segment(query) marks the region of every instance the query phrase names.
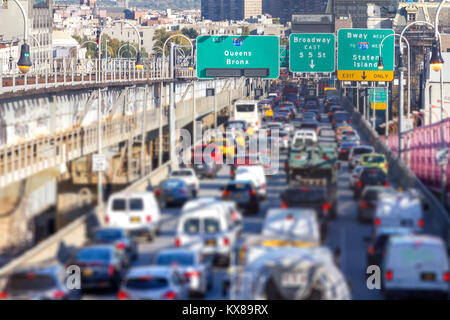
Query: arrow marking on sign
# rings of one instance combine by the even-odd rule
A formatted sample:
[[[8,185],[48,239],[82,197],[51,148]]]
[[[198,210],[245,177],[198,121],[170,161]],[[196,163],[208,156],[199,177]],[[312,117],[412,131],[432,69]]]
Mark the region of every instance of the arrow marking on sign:
[[[311,64],[310,65],[311,69],[314,69],[315,67],[313,60],[311,60]]]
[[[364,80],[367,78],[364,70],[362,77],[363,81]]]

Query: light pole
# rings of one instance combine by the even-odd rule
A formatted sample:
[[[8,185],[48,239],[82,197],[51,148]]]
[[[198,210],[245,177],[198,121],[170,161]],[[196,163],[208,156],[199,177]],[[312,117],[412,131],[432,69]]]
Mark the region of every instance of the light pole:
[[[30,51],[28,43],[27,45],[28,29],[28,24],[27,15],[25,10],[21,3],[17,0],[13,0],[18,6],[22,14],[22,15],[24,22],[24,36],[23,40],[24,42],[21,47],[21,51],[20,56],[18,63],[19,70],[24,74],[30,71],[32,65],[30,57]]]
[[[125,43],[127,44],[124,44],[119,48],[117,53],[117,57],[122,57],[121,53],[122,47],[123,49],[126,45],[128,49],[128,53],[130,53],[129,47],[130,47],[129,43]],[[131,45],[131,47],[135,52],[135,54],[137,54],[137,50],[134,45]]]
[[[165,48],[167,44],[169,41],[170,40],[174,38],[179,37],[186,39],[190,44],[191,48],[191,58],[193,58],[193,53],[194,49],[193,44],[191,39],[190,39],[186,36],[182,34],[177,34],[170,36],[164,43],[162,48],[163,62],[165,62]]]
[[[441,39],[438,27],[439,23],[439,15],[442,8],[444,4],[448,0],[442,0],[438,7],[435,17],[435,22],[434,26],[435,34],[435,39],[433,45],[432,52],[432,56],[430,60],[430,65],[435,72],[440,71],[440,87],[441,109],[441,146],[442,150],[446,149],[445,133],[444,124],[444,112],[443,79],[443,70],[444,61],[441,54]],[[447,181],[446,176],[447,160],[442,162],[441,167],[441,179],[442,183],[441,198],[441,202],[446,205],[446,189]]]
[[[399,86],[400,90],[399,95],[399,127],[398,131],[399,151],[398,155],[401,160],[401,151],[402,131],[403,125],[404,103],[403,75],[404,70],[402,58],[402,41],[406,42],[408,50],[408,111],[407,115],[409,120],[410,114],[410,67],[410,45],[408,40],[402,34],[398,34],[394,33],[387,36],[383,38],[379,47],[379,57],[378,68],[383,71],[384,66],[381,54],[381,50],[384,40],[392,36],[396,36],[400,38],[399,41],[400,54],[399,55],[398,61],[399,79]],[[386,114],[388,111],[386,109]],[[387,137],[386,132],[385,135]]]

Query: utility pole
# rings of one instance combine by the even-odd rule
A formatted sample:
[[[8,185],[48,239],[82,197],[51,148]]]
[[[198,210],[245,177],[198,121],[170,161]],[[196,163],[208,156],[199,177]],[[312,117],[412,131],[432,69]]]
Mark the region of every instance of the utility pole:
[[[376,91],[375,82],[373,82],[373,93],[372,110],[372,126],[374,131],[376,131],[375,111],[376,109]]]
[[[100,88],[98,90],[98,97],[97,124],[97,128],[98,134],[97,141],[98,145],[97,146],[98,152],[97,152],[100,158],[102,154],[102,128],[101,124],[102,116],[102,101],[101,96],[102,92]],[[99,169],[98,174],[97,192],[98,196],[98,204],[99,208],[103,208],[103,186],[102,177],[103,173]]]
[[[146,85],[145,88],[144,98],[143,105],[142,127],[142,131],[141,135],[142,137],[141,146],[140,159],[141,177],[145,176],[146,170],[145,160],[146,132],[146,124],[147,110],[147,106],[149,94],[148,85]]]
[[[402,135],[403,123],[404,101],[404,85],[403,87],[404,68],[402,60],[402,56],[400,54],[399,59],[398,69],[399,71],[399,103],[398,110],[399,114],[398,121],[398,156],[401,161],[402,157],[401,159],[402,148]]]
[[[174,54],[175,44],[170,42],[170,76],[172,81],[170,83],[170,89],[169,98],[170,102],[169,115],[169,132],[170,140],[169,138],[170,144],[170,161],[174,163],[176,159],[176,122],[175,115],[176,117],[175,110],[175,87],[174,82],[175,78],[174,65]]]

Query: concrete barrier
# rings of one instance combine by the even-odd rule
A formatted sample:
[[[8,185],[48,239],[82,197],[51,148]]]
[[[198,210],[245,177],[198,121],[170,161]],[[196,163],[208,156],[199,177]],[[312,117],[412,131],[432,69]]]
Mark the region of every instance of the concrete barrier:
[[[396,182],[398,187],[405,189],[415,189],[421,193],[424,207],[425,232],[439,236],[446,242],[448,248],[450,248],[450,219],[446,210],[440,202],[432,193],[417,177],[396,155],[379,136],[377,132],[373,130],[368,122],[362,118],[361,114],[357,111],[349,99],[344,98],[344,103],[346,108],[352,115],[352,120],[361,134],[365,136],[370,144],[375,148],[376,152],[384,154],[387,159],[389,167],[389,179]]]

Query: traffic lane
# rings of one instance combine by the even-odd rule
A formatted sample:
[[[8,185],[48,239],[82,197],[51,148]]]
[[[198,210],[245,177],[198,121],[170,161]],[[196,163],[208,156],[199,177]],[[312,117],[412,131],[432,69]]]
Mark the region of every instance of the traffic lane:
[[[362,224],[357,221],[357,202],[353,200],[353,193],[349,186],[350,173],[346,162],[342,162],[338,178],[338,205],[337,218],[330,223],[327,236],[326,243],[332,250],[340,248],[341,252],[340,263],[339,267],[351,285],[352,294],[352,298],[356,300],[376,300],[383,299],[380,290],[368,290],[366,283],[367,279],[366,268],[366,258],[367,244],[364,240],[365,237],[370,236],[372,229],[371,225],[367,224]]]

